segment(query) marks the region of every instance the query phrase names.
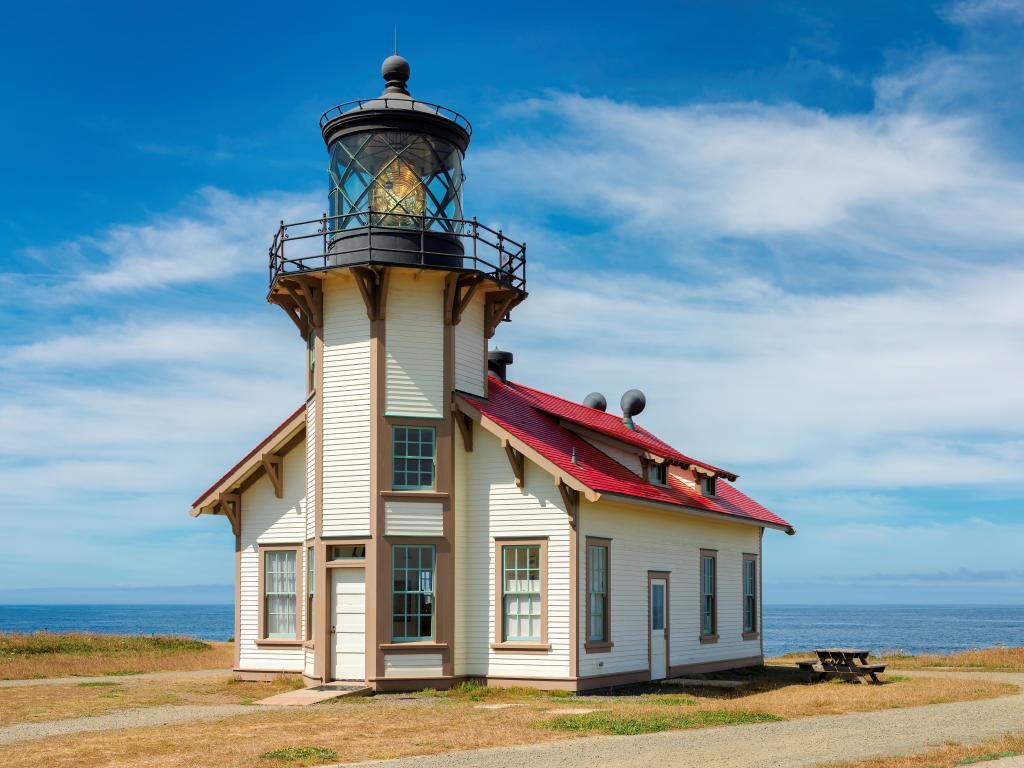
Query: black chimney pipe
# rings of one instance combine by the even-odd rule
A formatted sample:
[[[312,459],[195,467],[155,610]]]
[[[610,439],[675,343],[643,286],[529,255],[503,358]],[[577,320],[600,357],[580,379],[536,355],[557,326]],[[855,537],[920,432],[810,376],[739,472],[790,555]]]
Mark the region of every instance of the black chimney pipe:
[[[493,350],[488,353],[488,370],[494,373],[502,383],[507,382],[507,366],[513,364],[513,355],[511,352],[499,350]]]

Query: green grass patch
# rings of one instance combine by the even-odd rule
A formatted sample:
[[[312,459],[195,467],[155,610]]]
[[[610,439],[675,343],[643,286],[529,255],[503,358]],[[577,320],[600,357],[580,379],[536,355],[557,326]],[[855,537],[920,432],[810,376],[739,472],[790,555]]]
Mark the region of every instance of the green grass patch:
[[[334,750],[329,748],[310,746],[302,747],[287,747],[274,750],[261,754],[260,759],[273,760],[296,766],[308,766],[338,760],[338,753]]]
[[[445,691],[430,689],[421,690],[418,695],[462,701],[480,702],[495,699],[538,699],[548,697],[564,698],[573,694],[566,691],[543,691],[539,689],[528,687],[490,687],[471,680],[462,682]]]
[[[669,730],[690,729],[714,726],[780,721],[784,718],[767,713],[751,712],[731,712],[708,710],[685,714],[665,713],[616,713],[604,711],[578,715],[558,716],[541,722],[541,726],[552,729],[575,732],[598,733],[614,735],[637,735]]]
[[[111,687],[120,685],[119,683],[111,681],[103,681],[99,682],[86,682],[78,683],[76,687]]]
[[[63,653],[82,654],[115,654],[149,652],[177,653],[209,650],[214,647],[208,643],[190,638],[156,635],[142,636],[71,632],[67,633],[40,632],[30,633],[0,633],[0,659]]]
[[[695,706],[699,703],[697,700],[685,695],[659,694],[645,694],[640,697],[642,703],[647,704],[653,704],[671,706]]]
[[[990,752],[957,761],[955,765],[967,765],[990,761],[1005,758],[1020,756],[1024,753],[1010,750],[1012,751],[994,752]]]
[[[884,682],[889,683],[905,682],[911,680],[911,677],[906,675],[886,675]]]

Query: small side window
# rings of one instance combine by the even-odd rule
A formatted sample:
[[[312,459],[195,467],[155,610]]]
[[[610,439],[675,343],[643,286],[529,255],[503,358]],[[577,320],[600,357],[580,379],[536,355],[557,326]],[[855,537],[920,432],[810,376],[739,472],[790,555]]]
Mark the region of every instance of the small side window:
[[[713,496],[717,495],[717,478],[713,476],[701,475],[700,478],[700,485],[702,494],[706,496]]]
[[[667,485],[667,464],[658,464],[651,462],[653,463],[648,464],[648,479],[650,483],[661,485]]]

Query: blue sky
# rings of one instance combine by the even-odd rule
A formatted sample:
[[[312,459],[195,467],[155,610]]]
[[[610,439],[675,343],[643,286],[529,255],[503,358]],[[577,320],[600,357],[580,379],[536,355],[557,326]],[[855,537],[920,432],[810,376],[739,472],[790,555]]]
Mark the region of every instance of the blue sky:
[[[188,502],[299,404],[303,395],[302,344],[284,314],[265,303],[266,249],[278,221],[314,217],[324,209],[326,156],[315,121],[329,105],[380,92],[379,68],[397,21],[414,94],[468,114],[476,130],[467,160],[466,211],[528,243],[531,296],[495,340],[516,353],[515,378],[575,399],[599,389],[614,403],[625,388],[641,387],[649,396],[642,422],[681,449],[739,472],[744,489],[796,523],[798,536],[767,535],[766,599],[776,602],[1021,602],[1024,598],[1024,284],[1023,1],[968,0],[954,3],[656,3],[625,19],[622,4],[520,4],[495,16],[486,6],[450,5],[425,17],[422,4],[389,4],[387,13],[351,13],[337,3],[272,4],[38,3],[5,10],[10,35],[0,54],[5,83],[0,162],[0,328],[0,510],[8,533],[0,541],[0,589],[223,584],[233,579],[232,542],[224,520],[188,519]]]

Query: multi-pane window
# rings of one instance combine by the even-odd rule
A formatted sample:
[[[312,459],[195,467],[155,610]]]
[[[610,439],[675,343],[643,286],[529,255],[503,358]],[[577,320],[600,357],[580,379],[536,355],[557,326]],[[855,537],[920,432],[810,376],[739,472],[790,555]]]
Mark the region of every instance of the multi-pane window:
[[[270,639],[298,639],[296,627],[297,568],[296,564],[298,549],[275,549],[263,551],[264,563],[263,581],[264,595],[264,636]]]
[[[751,556],[746,556],[743,561],[743,633],[752,634],[757,632],[757,560]]]
[[[666,485],[667,483],[667,464],[657,464],[652,462],[648,466],[648,481],[655,484]]]
[[[701,556],[701,636],[706,637],[714,637],[716,633],[716,556],[713,552],[702,551]]]
[[[587,613],[588,619],[587,638],[588,642],[604,643],[609,641],[608,572],[608,545],[603,543],[593,544],[587,546]]]
[[[314,590],[314,547],[307,547],[307,567],[306,582],[307,586],[306,619],[306,638],[311,640],[313,636],[312,629],[313,604]]]
[[[715,496],[717,491],[717,478],[713,476],[701,475],[700,480],[701,491],[704,496]]]
[[[503,545],[502,550],[503,630],[503,640],[540,642],[542,638],[542,601],[541,546],[532,545]]]
[[[393,594],[392,623],[392,642],[402,642],[429,640],[433,638],[435,550],[434,545],[393,545],[392,550]]]
[[[392,488],[398,490],[417,490],[432,489],[434,484],[435,428],[428,427],[394,426],[393,431],[393,469]]]

